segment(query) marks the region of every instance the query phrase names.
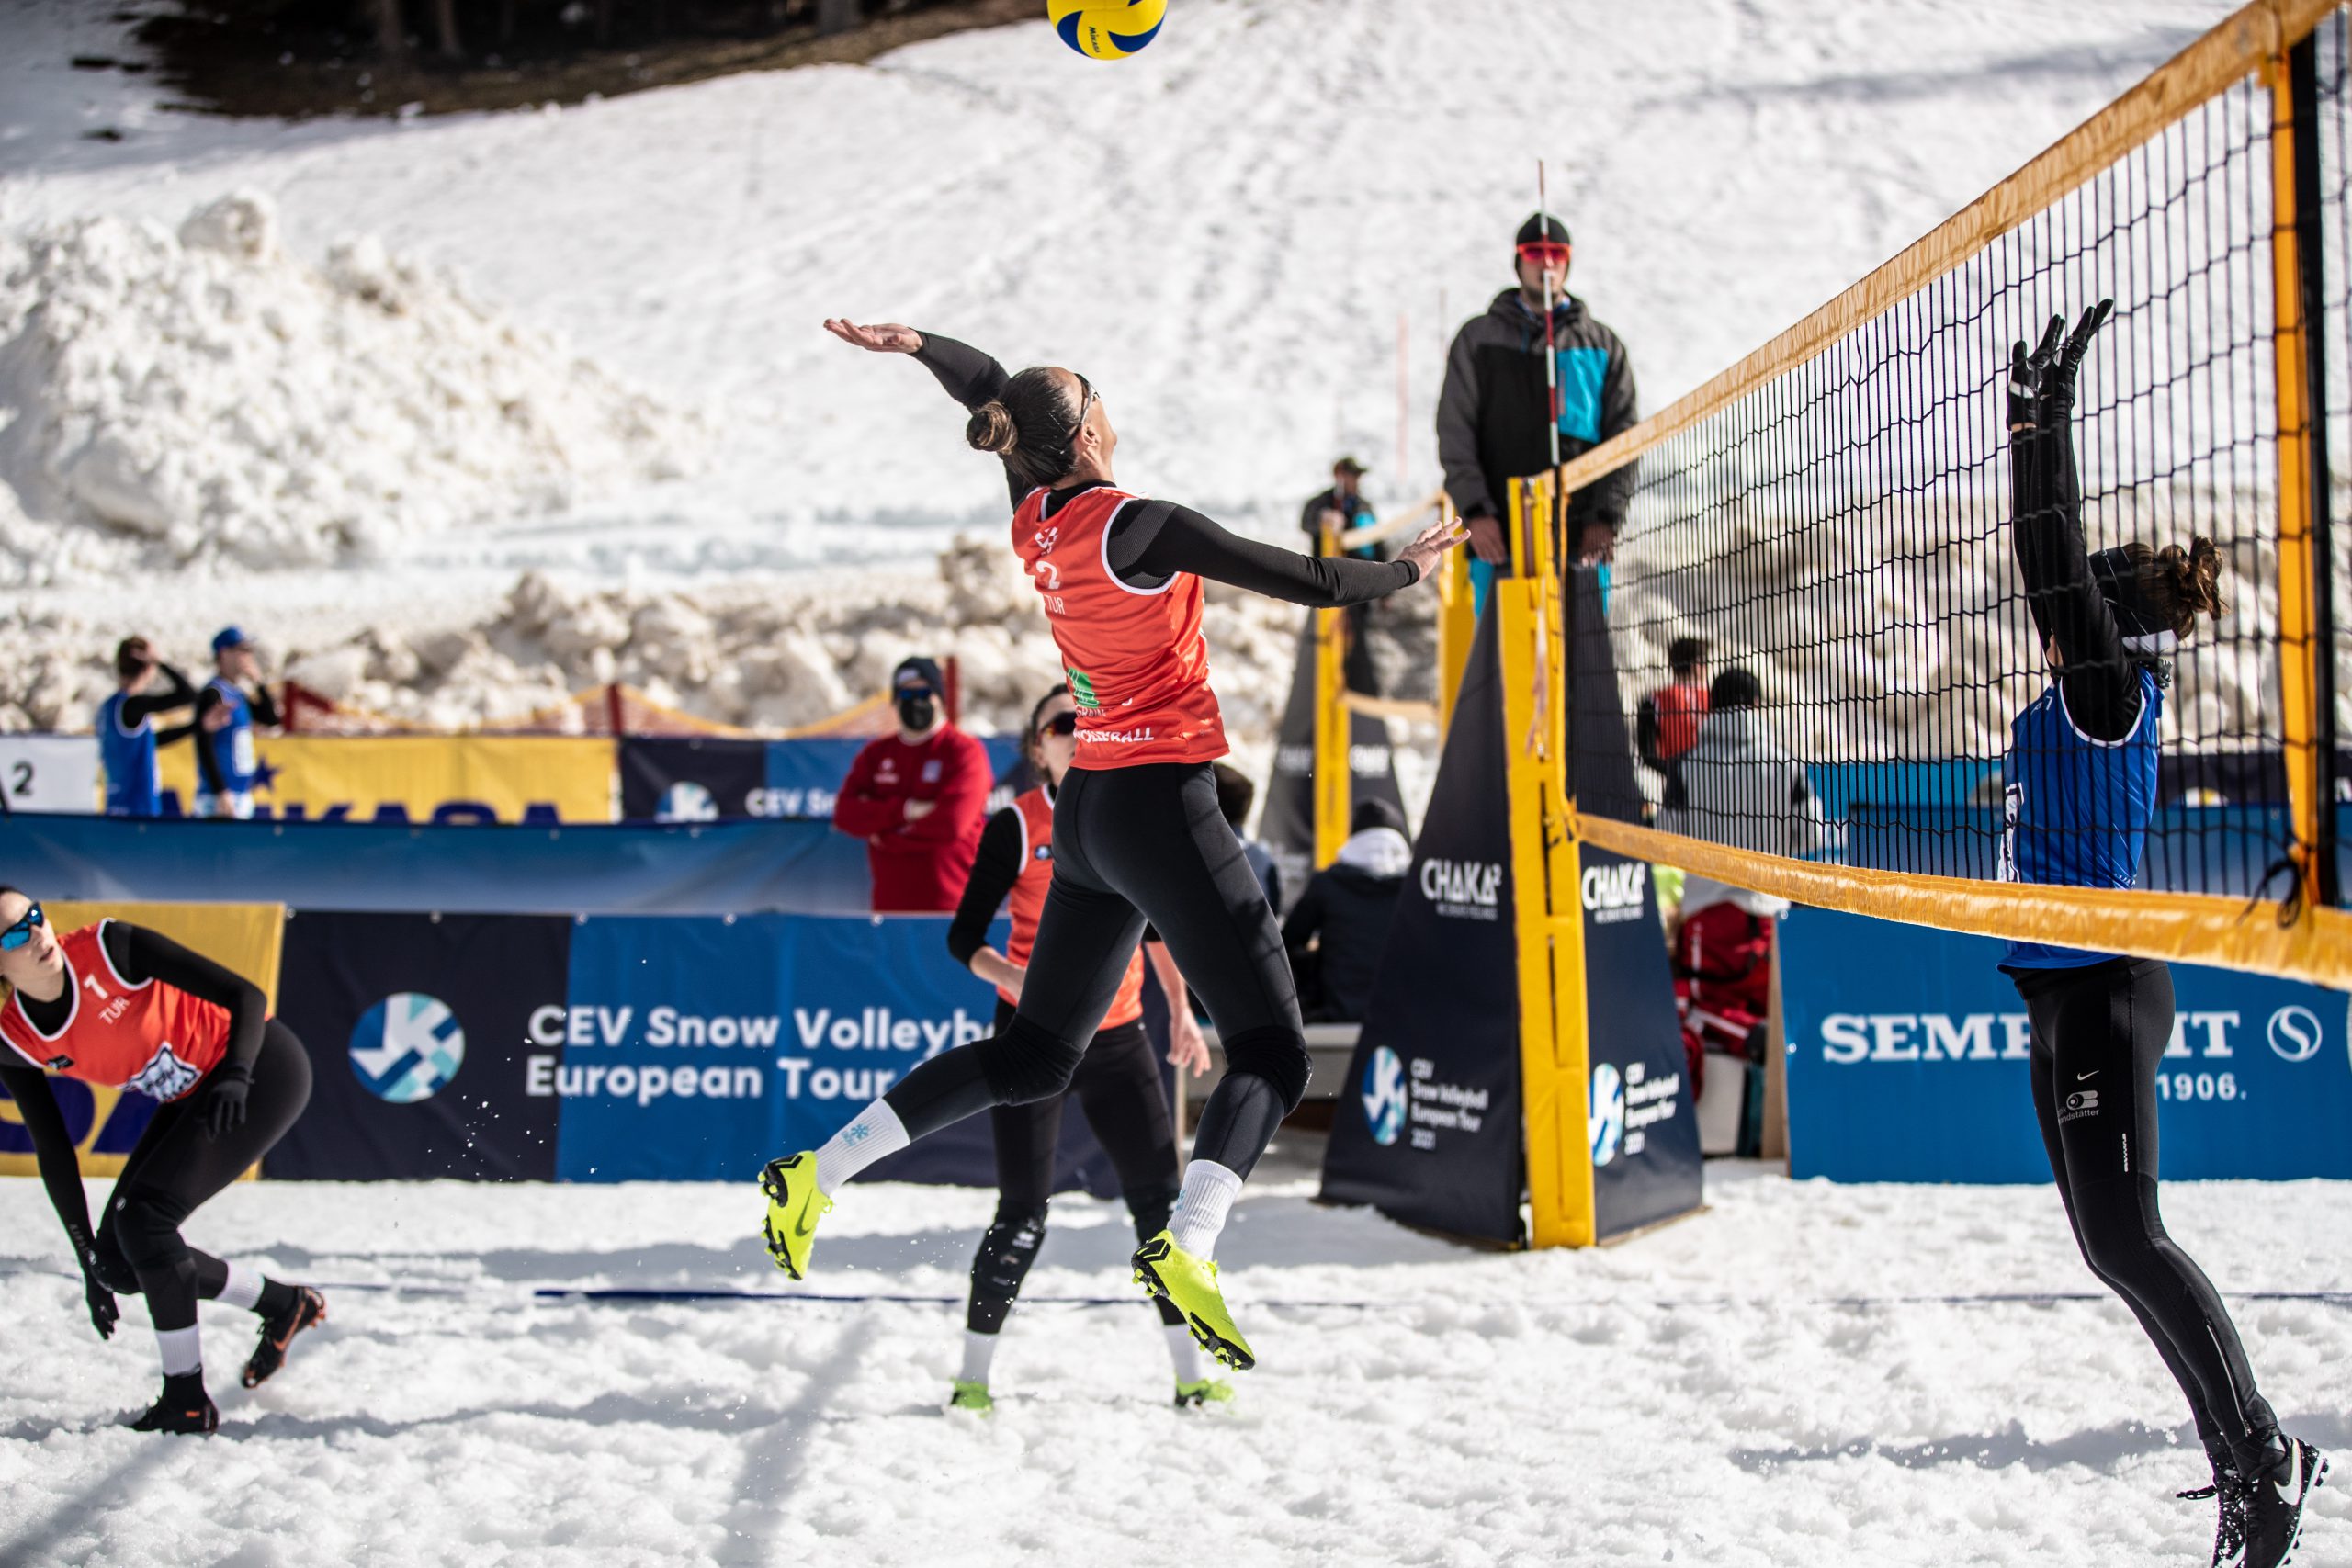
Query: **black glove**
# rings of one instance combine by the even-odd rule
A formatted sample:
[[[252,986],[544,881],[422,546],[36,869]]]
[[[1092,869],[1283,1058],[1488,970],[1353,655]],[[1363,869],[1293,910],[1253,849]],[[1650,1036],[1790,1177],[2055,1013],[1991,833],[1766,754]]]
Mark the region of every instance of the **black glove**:
[[[2056,427],[2071,417],[2077,375],[2090,342],[2112,314],[2113,299],[2103,299],[2085,310],[2071,333],[2067,333],[2064,316],[2052,316],[2039,344],[2030,353],[2021,340],[2013,345],[2008,384],[2008,425],[2013,434]]]
[[[83,1271],[85,1302],[93,1326],[102,1338],[110,1338],[119,1317],[119,1311],[114,1292],[100,1281],[95,1268],[95,1259],[85,1247],[77,1246],[77,1257]]]
[[[246,1103],[251,1085],[251,1068],[241,1065],[225,1063],[214,1069],[209,1077],[210,1086],[204,1108],[205,1123],[210,1137],[217,1141],[244,1123],[246,1113]]]

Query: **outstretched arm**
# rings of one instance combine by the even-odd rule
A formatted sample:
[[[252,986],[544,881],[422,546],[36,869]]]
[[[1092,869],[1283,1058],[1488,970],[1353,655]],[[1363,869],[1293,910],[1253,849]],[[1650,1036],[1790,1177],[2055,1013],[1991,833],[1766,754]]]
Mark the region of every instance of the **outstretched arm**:
[[[1443,553],[1464,536],[1450,519],[1427,529],[1396,560],[1384,562],[1350,558],[1308,556],[1234,536],[1203,514],[1170,502],[1150,501],[1129,504],[1117,517],[1108,541],[1107,560],[1122,581],[1141,588],[1154,587],[1182,571],[1284,601],[1314,607],[1336,607],[1381,598],[1419,582]]]
[[[909,354],[931,371],[945,391],[969,412],[1001,396],[1011,377],[992,356],[954,339],[895,323],[860,325],[842,319],[828,319],[824,327],[841,340],[871,352]],[[1009,497],[1017,508],[1027,490],[1006,469]]]

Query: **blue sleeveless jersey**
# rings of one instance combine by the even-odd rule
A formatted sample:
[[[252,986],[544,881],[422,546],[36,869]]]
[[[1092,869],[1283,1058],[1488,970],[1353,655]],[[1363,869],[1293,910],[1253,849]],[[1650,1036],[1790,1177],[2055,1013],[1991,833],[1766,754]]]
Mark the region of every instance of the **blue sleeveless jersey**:
[[[2108,743],[2086,737],[2074,725],[2055,682],[2012,722],[2012,745],[2004,761],[2006,829],[2000,874],[2007,882],[2124,889],[2136,886],[2147,832],[2157,801],[2159,723],[2164,693],[2151,671],[2138,670],[2141,699],[2138,724],[2128,737]],[[2040,943],[2011,942],[2001,967],[2041,969],[2086,966],[2115,956]]]
[[[241,690],[229,681],[215,679],[209,686],[220,695],[230,718],[220,728],[200,736],[200,743],[210,747],[226,791],[231,796],[249,796],[255,782],[257,766],[254,723],[249,702]]]
[[[127,694],[119,692],[100,705],[95,720],[106,784],[107,813],[114,816],[153,817],[159,813],[161,790],[156,738],[151,718],[142,718],[135,728],[126,728],[120,719]]]

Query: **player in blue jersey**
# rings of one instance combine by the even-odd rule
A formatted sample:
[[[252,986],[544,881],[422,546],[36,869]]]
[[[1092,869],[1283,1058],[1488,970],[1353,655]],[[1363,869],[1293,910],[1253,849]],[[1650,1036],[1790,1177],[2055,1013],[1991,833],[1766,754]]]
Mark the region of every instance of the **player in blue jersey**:
[[[2156,801],[2158,728],[2174,654],[2203,616],[2221,617],[2220,552],[2209,537],[2158,551],[2143,543],[2087,553],[2071,422],[2076,372],[2112,301],[2086,310],[2070,335],[2055,318],[2035,350],[2015,345],[2008,389],[2014,550],[2052,680],[2015,721],[2005,770],[2004,878],[2021,882],[2113,888],[2133,886]],[[2158,1208],[2156,1077],[2175,1021],[2171,976],[2162,962],[2013,942],[2001,966],[2015,981],[2031,1018],[2031,1082],[2038,1120],[2067,1215],[2087,1264],[2132,1310],[2188,1398],[2214,1472],[2213,1485],[2182,1495],[2218,1497],[2220,1519],[2212,1562],[2236,1568],[2278,1568],[2294,1549],[2307,1494],[2325,1473],[2325,1460],[2308,1444],[2284,1435],[2256,1387],[2235,1326],[2208,1278],[2166,1233]]]
[[[160,730],[153,723],[155,716],[195,704],[199,694],[180,672],[159,659],[146,638],[133,637],[120,642],[114,656],[119,688],[98,707],[94,723],[106,780],[106,811],[111,816],[154,817],[160,808],[159,748],[189,738],[197,729],[196,721]]]
[[[275,727],[280,718],[266,685],[257,681],[259,666],[252,641],[238,626],[224,627],[212,640],[217,673],[198,696],[198,720],[202,733],[197,748],[199,773],[192,816],[245,818],[254,815],[254,790],[260,773],[254,734],[255,724]],[[245,682],[254,682],[250,695],[244,688]]]

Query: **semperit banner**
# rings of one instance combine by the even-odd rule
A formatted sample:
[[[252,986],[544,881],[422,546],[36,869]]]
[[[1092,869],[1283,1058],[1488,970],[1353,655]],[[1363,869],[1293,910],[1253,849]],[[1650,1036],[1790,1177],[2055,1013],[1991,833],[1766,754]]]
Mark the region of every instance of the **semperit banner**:
[[[604,823],[615,820],[615,750],[611,739],[593,737],[339,737],[295,735],[259,739],[255,815],[281,820],[452,824],[490,823]],[[183,814],[198,775],[191,746],[164,748],[161,758],[165,816]]]
[[[110,918],[151,929],[213,959],[258,985],[276,1010],[284,918],[282,907],[273,904],[94,903],[43,901],[43,914],[60,934]],[[155,1112],[156,1102],[144,1095],[51,1075],[49,1084],[75,1143],[84,1176],[115,1176]],[[0,1089],[0,1175],[38,1176],[37,1160],[16,1104]]]

